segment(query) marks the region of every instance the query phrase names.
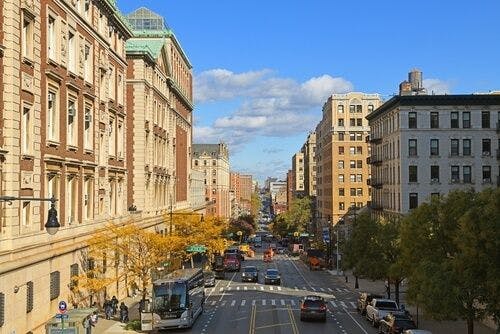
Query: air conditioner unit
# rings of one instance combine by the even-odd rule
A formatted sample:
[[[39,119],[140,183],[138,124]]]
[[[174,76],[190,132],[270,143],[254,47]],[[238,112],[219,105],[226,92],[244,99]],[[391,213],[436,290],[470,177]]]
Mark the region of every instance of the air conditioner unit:
[[[71,117],[75,117],[76,111],[75,107],[74,106],[70,106],[68,109],[68,116]]]
[[[91,122],[92,120],[92,115],[89,113],[85,113],[85,122]]]

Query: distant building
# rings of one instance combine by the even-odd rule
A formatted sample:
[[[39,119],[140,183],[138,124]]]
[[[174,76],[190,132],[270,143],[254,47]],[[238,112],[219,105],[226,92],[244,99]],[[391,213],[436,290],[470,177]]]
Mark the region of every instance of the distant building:
[[[270,192],[271,206],[271,214],[276,215],[286,211],[287,209],[287,181],[275,181],[269,183]]]
[[[237,209],[238,215],[246,213],[246,214],[250,214],[251,208],[251,198],[253,190],[252,187],[252,175],[245,175],[234,172],[230,172],[230,188],[233,193],[234,191],[235,199],[235,211]]]
[[[270,184],[273,182],[275,182],[279,179],[272,177],[268,177],[265,182],[265,188],[264,190],[268,192],[270,191]]]
[[[315,159],[316,145],[316,133],[312,131],[308,136],[306,140],[301,149],[304,159],[304,194],[311,197],[316,197],[316,163]]]
[[[353,206],[360,207],[365,206],[370,200],[370,190],[367,184],[370,174],[370,169],[365,159],[369,156],[369,146],[365,139],[369,134],[370,129],[365,118],[368,115],[380,105],[381,101],[378,94],[350,93],[346,94],[332,94],[323,106],[323,116],[316,128],[316,155],[315,153],[317,176],[317,219],[324,225],[329,219],[334,225]]]
[[[294,179],[293,172],[292,170],[288,170],[287,175],[287,209],[290,209],[290,206],[293,198],[294,190]]]
[[[294,198],[298,197],[302,197],[304,194],[304,156],[302,152],[298,152],[292,156],[292,180],[293,196]]]
[[[500,186],[500,172],[499,168],[500,154],[499,140],[500,124],[500,95],[480,94],[478,95],[403,95],[394,97],[367,116],[371,130],[370,142],[371,146],[371,154],[369,160],[371,167],[372,208],[379,215],[387,216],[405,214],[433,196],[444,195],[455,189],[473,189],[480,191],[487,187]]]
[[[227,146],[223,143],[218,144],[193,144],[193,169],[203,172],[204,176],[205,192],[206,200],[212,204],[206,208],[207,215],[211,215],[223,218],[231,218],[230,187],[229,154]]]

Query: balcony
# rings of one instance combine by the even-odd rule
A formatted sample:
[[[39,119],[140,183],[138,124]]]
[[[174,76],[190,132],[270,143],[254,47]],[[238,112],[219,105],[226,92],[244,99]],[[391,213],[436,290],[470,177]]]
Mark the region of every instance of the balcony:
[[[377,165],[382,163],[382,158],[376,155],[371,155],[371,156],[367,158],[367,164],[370,164]]]
[[[375,179],[374,179],[372,180],[371,181],[371,186],[376,189],[381,189],[383,186],[383,182],[379,180]]]

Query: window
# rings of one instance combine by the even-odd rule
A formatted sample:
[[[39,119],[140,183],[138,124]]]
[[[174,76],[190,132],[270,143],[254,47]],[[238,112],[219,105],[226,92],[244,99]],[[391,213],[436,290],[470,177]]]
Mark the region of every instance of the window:
[[[21,124],[22,142],[21,141],[22,153],[24,155],[31,155],[33,148],[33,124],[32,126],[33,119],[32,110],[32,106],[25,103],[23,103],[23,108]]]
[[[115,122],[114,118],[110,118],[109,121],[108,129],[109,137],[109,147],[108,152],[110,156],[115,156],[116,150],[115,128]],[[154,149],[154,150],[156,154],[156,149]]]
[[[339,202],[339,210],[345,210],[345,203],[343,202]]]
[[[415,165],[410,165],[409,168],[409,182],[413,183],[414,182],[418,182],[418,178],[417,173],[418,167]]]
[[[77,221],[77,217],[78,195],[77,178],[74,174],[67,177],[66,191],[66,195],[65,199],[66,203],[66,220],[69,225],[73,224]]]
[[[368,105],[367,109],[368,113],[369,113],[373,112],[374,108],[374,106],[370,104],[371,105]]]
[[[433,128],[439,128],[439,113],[437,112],[431,112],[430,115],[430,127]]]
[[[350,174],[350,182],[356,182],[356,174]]]
[[[337,109],[338,113],[344,113],[344,106],[342,105],[338,105]]]
[[[117,156],[120,160],[121,159],[124,157],[123,150],[124,152],[124,143],[123,145],[124,139],[124,132],[123,121],[119,121],[121,122],[118,122],[117,136]],[[162,154],[163,152],[163,150],[159,150],[161,151]],[[160,163],[162,163],[161,161],[160,159]]]
[[[459,154],[459,140],[457,139],[451,139],[451,155],[454,156],[458,156]]]
[[[469,139],[464,139],[463,142],[463,146],[462,148],[463,152],[463,156],[470,156],[471,154],[471,140]]]
[[[459,174],[459,166],[451,166],[451,182],[454,183],[458,183],[460,181]]]
[[[123,105],[123,97],[124,89],[123,74],[118,74],[117,79],[117,90],[118,88],[117,96],[117,100],[120,105]]]
[[[344,141],[344,132],[339,132],[338,135],[338,140],[340,141]]]
[[[356,125],[358,126],[362,126],[362,123],[363,119],[361,118],[357,118],[356,121]]]
[[[94,185],[94,179],[90,177],[86,176],[84,182],[84,186],[83,207],[83,218],[87,220],[93,218],[93,207],[94,191],[93,193]]]
[[[470,112],[463,112],[462,115],[462,127],[465,128],[471,128],[470,117]]]
[[[360,197],[363,196],[363,189],[361,188],[356,188],[356,196]]]
[[[90,18],[91,9],[90,11],[91,4],[91,0],[84,0],[84,12],[85,18],[89,20]]]
[[[198,166],[198,160],[195,160],[194,163],[195,166]]]
[[[363,178],[362,174],[356,174],[356,182],[362,182]]]
[[[344,183],[344,174],[339,174],[338,177],[338,182],[340,183]]]
[[[92,45],[88,44],[86,44],[84,50],[84,77],[86,81],[92,83],[93,81],[93,72],[94,68],[93,63],[93,58]]]
[[[359,133],[356,133],[356,140],[359,141],[363,141],[363,134],[361,132],[357,132]]]
[[[53,17],[49,15],[48,20],[47,37],[48,57],[53,60],[56,60],[57,50],[57,42],[56,23],[56,19]]]
[[[343,127],[344,125],[344,119],[343,118],[339,118],[338,121],[338,125],[339,127]]]
[[[431,199],[435,199],[433,198],[439,199],[440,195],[440,193],[438,192],[434,192],[432,193],[431,194]]]
[[[450,127],[453,128],[459,128],[459,116],[458,112],[451,112],[450,116],[451,122]]]
[[[34,18],[30,17],[30,16],[27,12],[23,12],[22,41],[22,56],[31,60],[33,59],[34,39]]]
[[[415,112],[409,112],[408,117],[408,127],[411,128],[417,128],[417,113]]]
[[[26,227],[27,225],[28,227],[31,222],[31,210],[30,201],[23,201],[22,204],[21,213],[21,217],[22,225]]]
[[[338,169],[344,169],[344,160],[339,160],[338,163]]]
[[[60,211],[59,210],[59,204],[61,201],[60,195],[59,186],[60,179],[58,174],[53,173],[49,173],[48,175],[47,173],[47,198],[51,198],[53,197],[60,200],[55,202],[56,210]]]
[[[354,118],[350,118],[349,121],[349,125],[352,126],[356,126],[356,119]]]
[[[356,168],[356,160],[350,160],[350,168]]]
[[[216,179],[212,179],[212,184],[216,184]]]
[[[60,271],[50,272],[50,300],[53,300],[59,297],[60,293]]]
[[[439,170],[439,166],[437,165],[432,165],[431,168],[431,183],[435,183],[439,182],[440,176]]]
[[[491,166],[483,166],[482,169],[483,183],[491,183]]]
[[[30,313],[33,309],[34,300],[34,288],[33,283],[34,282],[30,281],[26,283],[26,313]]]
[[[357,160],[356,163],[356,168],[361,168],[363,167],[363,163],[362,160]]]
[[[350,188],[350,196],[355,197],[356,195],[356,188]]]
[[[349,140],[352,141],[356,141],[356,134],[354,133],[350,133],[349,136]]]
[[[409,210],[414,209],[418,207],[418,193],[410,193],[409,196]]]
[[[77,112],[76,97],[69,97],[68,99],[67,122],[67,144],[73,146],[77,146],[77,138],[78,140],[77,131],[78,131],[77,122],[78,117],[77,116]]]
[[[72,289],[77,286],[77,282],[76,278],[78,277],[79,273],[79,267],[77,263],[73,263],[75,264],[70,265],[70,289]]]
[[[339,188],[339,196],[345,196],[345,189],[343,188]]]
[[[355,105],[350,105],[349,108],[349,112],[351,113],[355,113]]]
[[[491,139],[482,139],[482,155],[485,156],[490,156],[491,154]]]
[[[212,166],[217,166],[217,161],[216,160],[212,160]]]
[[[463,169],[463,182],[466,183],[471,183],[471,166],[463,166],[462,171]]]
[[[481,114],[481,118],[482,128],[490,128],[490,112],[488,111],[483,111]]]
[[[344,148],[343,146],[339,146],[338,149],[338,154],[340,155],[344,155]]]
[[[71,72],[76,73],[76,57],[77,53],[76,46],[76,39],[75,32],[71,31],[69,31],[68,38],[68,68]]]
[[[417,139],[409,139],[409,156],[417,156]]]
[[[59,114],[58,95],[58,91],[54,89],[55,90],[49,89],[47,96],[47,134],[48,140],[53,141],[59,141],[59,121],[60,119]]]
[[[110,179],[109,182],[110,186],[109,199],[109,206],[108,211],[110,216],[114,216],[116,213],[116,197],[117,199],[116,192],[116,183],[115,179]],[[155,185],[155,195],[158,189],[157,185]],[[159,196],[155,196],[155,200],[156,198],[157,200]]]
[[[430,142],[430,155],[433,156],[439,156],[439,140],[437,139],[431,139]]]
[[[110,67],[109,70],[109,79],[108,83],[109,87],[108,88],[109,98],[114,101],[116,100],[116,74],[114,70],[114,67]]]
[[[93,109],[91,104],[86,104],[85,106],[84,121],[84,148],[88,150],[93,150],[93,132],[94,134],[93,127],[93,114],[92,109]]]

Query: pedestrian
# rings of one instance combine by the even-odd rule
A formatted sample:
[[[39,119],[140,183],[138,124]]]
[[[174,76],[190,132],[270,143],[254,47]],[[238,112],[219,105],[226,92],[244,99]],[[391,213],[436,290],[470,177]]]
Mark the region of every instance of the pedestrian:
[[[98,321],[98,315],[97,311],[94,311],[92,315],[90,317],[90,323],[92,327],[95,327]]]
[[[123,324],[124,323],[129,321],[128,316],[128,307],[123,303],[125,302],[121,302],[120,307],[120,320]]]
[[[105,300],[104,305],[105,318],[108,320],[110,320],[112,315],[113,310],[112,309],[112,302],[109,300]]]
[[[112,305],[113,315],[116,315],[119,301],[118,300],[116,297],[117,296],[113,296],[111,300]]]
[[[83,322],[82,323],[84,329],[85,327],[85,334],[91,334],[91,326],[92,328],[91,320],[91,316],[88,316],[84,318]]]

